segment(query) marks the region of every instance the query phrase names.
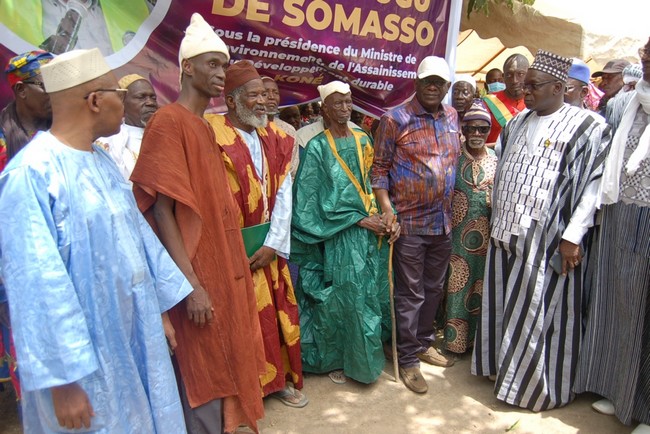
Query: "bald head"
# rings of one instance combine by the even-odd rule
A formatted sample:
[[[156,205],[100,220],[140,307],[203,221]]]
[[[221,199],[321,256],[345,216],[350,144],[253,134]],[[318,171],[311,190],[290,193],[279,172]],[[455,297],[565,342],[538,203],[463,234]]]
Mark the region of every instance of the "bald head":
[[[524,97],[523,86],[523,82],[529,67],[529,62],[527,58],[520,54],[514,54],[509,56],[504,63],[504,82],[506,86],[505,92],[508,97],[516,100],[520,100]]]

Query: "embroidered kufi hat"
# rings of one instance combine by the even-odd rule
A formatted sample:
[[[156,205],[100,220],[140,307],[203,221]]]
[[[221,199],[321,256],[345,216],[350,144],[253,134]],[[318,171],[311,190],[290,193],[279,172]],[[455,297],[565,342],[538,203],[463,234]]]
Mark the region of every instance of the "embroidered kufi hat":
[[[147,79],[137,74],[130,74],[123,77],[119,80],[118,81],[119,87],[123,89],[128,89],[128,87],[136,81],[145,80]]]
[[[537,70],[548,74],[556,78],[561,81],[566,82],[568,77],[568,73],[572,63],[572,59],[568,58],[546,51],[539,49],[532,64],[531,64],[529,69]]]
[[[41,72],[46,92],[51,93],[68,89],[88,82],[109,73],[111,69],[105,60],[98,48],[83,50],[74,50],[60,54],[51,61],[41,67]]]

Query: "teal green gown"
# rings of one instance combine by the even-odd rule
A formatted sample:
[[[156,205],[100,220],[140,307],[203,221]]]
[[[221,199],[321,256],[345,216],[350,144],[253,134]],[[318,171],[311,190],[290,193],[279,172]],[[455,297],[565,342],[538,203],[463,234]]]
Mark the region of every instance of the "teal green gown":
[[[291,260],[301,267],[296,293],[300,314],[303,371],[321,374],[342,368],[346,376],[363,383],[373,383],[381,373],[385,360],[381,343],[390,337],[388,266],[388,243],[370,231],[357,225],[358,220],[378,212],[368,176],[373,156],[371,139],[360,130],[353,130],[354,137],[328,140],[329,131],[323,132],[310,141],[302,157],[294,186]]]

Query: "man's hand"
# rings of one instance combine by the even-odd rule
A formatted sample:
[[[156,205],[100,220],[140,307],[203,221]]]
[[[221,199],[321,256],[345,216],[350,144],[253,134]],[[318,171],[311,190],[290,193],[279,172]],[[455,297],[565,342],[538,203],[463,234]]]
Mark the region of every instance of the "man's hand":
[[[263,246],[255,252],[249,259],[249,266],[252,271],[265,267],[271,263],[274,259],[277,251],[270,247],[267,246]]]
[[[568,241],[563,239],[560,243],[559,247],[559,251],[562,257],[562,275],[566,275],[569,270],[573,269],[579,265],[582,260],[582,255],[580,254],[580,250],[579,246]]]
[[[214,309],[212,307],[208,293],[203,288],[200,284],[196,285],[193,285],[194,289],[185,299],[186,309],[188,314],[188,318],[196,325],[202,328],[207,323],[212,322]]]
[[[361,219],[357,224],[362,227],[371,231],[378,236],[382,236],[386,234],[386,226],[383,222],[379,214],[374,214],[374,215]]]
[[[92,406],[85,391],[76,383],[72,383],[64,385],[50,388],[54,411],[60,426],[69,429],[90,428],[91,424],[91,419],[95,414]]]
[[[161,315],[162,319],[162,323],[165,335],[167,339],[171,351],[174,351],[177,346],[177,342],[175,338],[175,330],[169,318],[168,312],[163,312]]]

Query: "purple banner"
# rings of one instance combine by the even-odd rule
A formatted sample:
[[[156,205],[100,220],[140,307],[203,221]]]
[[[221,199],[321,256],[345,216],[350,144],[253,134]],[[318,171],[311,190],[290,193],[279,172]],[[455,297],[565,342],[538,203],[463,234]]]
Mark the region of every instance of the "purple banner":
[[[283,106],[318,99],[317,86],[336,79],[351,83],[355,106],[370,114],[379,115],[389,108],[402,103],[412,95],[416,68],[423,57],[433,54],[444,57],[451,0],[361,0],[337,3],[320,0],[105,0],[15,0],[0,3],[0,62],[4,66],[10,56],[42,46],[56,52],[99,46],[118,76],[134,72],[149,77],[158,93],[161,104],[175,100],[178,92],[178,47],[193,12],[200,13],[230,47],[232,60],[245,59],[253,61],[260,74],[275,78],[280,88]],[[5,105],[13,95],[4,81],[0,88],[0,107]],[[214,100],[213,112],[223,110],[223,100]]]

